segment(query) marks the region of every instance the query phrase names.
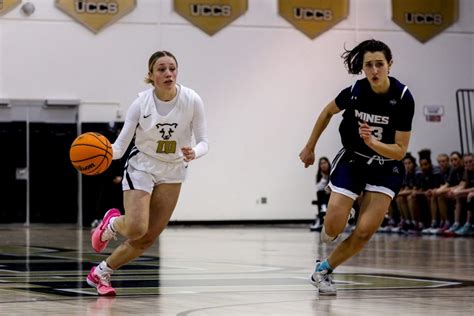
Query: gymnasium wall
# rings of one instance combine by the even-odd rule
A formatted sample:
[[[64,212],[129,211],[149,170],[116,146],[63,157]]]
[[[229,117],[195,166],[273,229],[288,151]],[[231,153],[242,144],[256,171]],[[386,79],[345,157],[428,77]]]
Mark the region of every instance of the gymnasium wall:
[[[147,88],[142,79],[146,76],[148,56],[156,50],[169,50],[177,56],[179,64],[178,82],[196,90],[204,100],[209,129],[210,151],[208,155],[192,163],[173,220],[240,220],[307,219],[314,217],[315,208],[310,203],[315,196],[314,189],[315,167],[305,169],[297,156],[308,138],[319,111],[342,89],[358,78],[347,74],[340,56],[344,49],[370,37],[384,41],[393,49],[394,63],[391,74],[407,84],[413,93],[417,105],[412,138],[409,150],[414,153],[425,147],[432,149],[434,160],[438,153],[459,150],[455,96],[457,88],[474,88],[474,3],[469,0],[460,0],[460,19],[451,27],[423,45],[391,21],[390,0],[351,0],[349,18],[314,39],[310,39],[278,15],[277,0],[249,0],[249,9],[245,14],[213,36],[209,36],[174,12],[171,0],[138,0],[137,9],[116,23],[95,35],[54,7],[52,1],[30,1],[36,5],[36,12],[28,18],[17,8],[0,18],[0,98],[39,99],[43,98],[80,99],[82,103],[80,118],[85,122],[122,121],[129,105],[138,92]],[[331,122],[317,147],[317,157],[324,155],[332,158],[339,149],[338,117]],[[423,114],[424,105],[442,105],[446,111],[440,123],[427,122]],[[262,196],[268,199],[266,204],[261,203]]]

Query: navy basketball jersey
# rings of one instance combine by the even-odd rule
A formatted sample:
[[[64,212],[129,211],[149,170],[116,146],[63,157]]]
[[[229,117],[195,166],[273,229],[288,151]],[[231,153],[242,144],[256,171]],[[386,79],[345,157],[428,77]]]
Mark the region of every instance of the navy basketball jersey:
[[[359,135],[359,123],[367,122],[373,131],[372,133],[375,138],[384,143],[391,144],[395,143],[395,135],[396,131],[411,131],[414,112],[414,99],[408,88],[393,77],[389,77],[390,83],[390,87],[388,92],[384,94],[378,94],[373,91],[367,78],[356,81],[354,85],[341,91],[335,100],[336,104],[340,110],[344,110],[342,121],[339,128],[342,143],[345,148],[369,156],[377,155],[377,153],[368,147]]]

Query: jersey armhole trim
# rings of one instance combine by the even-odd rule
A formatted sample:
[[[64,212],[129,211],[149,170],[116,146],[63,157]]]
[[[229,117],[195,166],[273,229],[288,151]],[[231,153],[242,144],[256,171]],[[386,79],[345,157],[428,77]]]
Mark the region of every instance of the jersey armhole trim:
[[[402,92],[400,99],[403,99],[404,95],[406,92],[408,88],[409,87],[405,86]]]
[[[356,84],[357,84],[357,81],[356,81],[352,84],[351,88],[350,92],[351,90],[351,94],[352,93],[354,89]]]

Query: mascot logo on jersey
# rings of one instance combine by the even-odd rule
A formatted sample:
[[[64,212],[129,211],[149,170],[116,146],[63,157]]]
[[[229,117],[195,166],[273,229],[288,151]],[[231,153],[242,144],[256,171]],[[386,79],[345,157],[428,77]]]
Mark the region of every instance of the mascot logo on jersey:
[[[156,125],[156,126],[161,134],[161,136],[163,140],[158,140],[158,145],[156,151],[158,153],[164,153],[168,154],[172,153],[176,153],[176,149],[177,145],[175,140],[170,140],[171,137],[178,125],[177,123],[160,123]]]
[[[162,124],[160,123],[156,125],[156,126],[161,134],[163,139],[166,140],[170,139],[171,137],[178,125],[177,123],[166,123]]]

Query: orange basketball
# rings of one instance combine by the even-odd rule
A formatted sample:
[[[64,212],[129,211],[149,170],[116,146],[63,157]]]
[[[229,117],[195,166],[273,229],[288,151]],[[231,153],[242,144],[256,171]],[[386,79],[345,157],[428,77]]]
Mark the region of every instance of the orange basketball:
[[[74,167],[84,175],[97,175],[103,173],[111,165],[113,154],[112,147],[110,141],[104,136],[98,133],[92,132],[88,132],[78,136],[71,145],[70,152],[70,160]]]

